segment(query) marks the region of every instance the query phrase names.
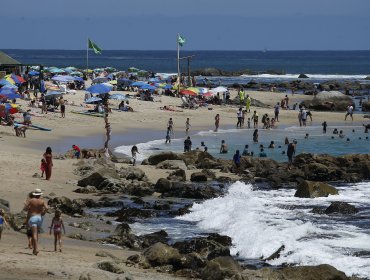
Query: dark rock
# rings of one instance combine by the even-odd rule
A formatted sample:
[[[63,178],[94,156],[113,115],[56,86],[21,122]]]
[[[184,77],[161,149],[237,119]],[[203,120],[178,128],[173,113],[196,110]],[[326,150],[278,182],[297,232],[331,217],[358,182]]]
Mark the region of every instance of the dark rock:
[[[82,179],[78,181],[78,186],[85,187],[91,185],[89,186],[94,186],[98,188],[100,184],[104,181],[108,179],[119,179],[118,173],[115,169],[101,168]]]
[[[359,211],[356,207],[345,202],[332,202],[330,206],[325,210],[325,214],[340,214],[349,215],[358,213]]]
[[[283,245],[281,246],[272,254],[268,257],[262,260],[267,261],[279,258],[280,257],[280,253],[285,249],[285,246]]]
[[[26,213],[22,212],[15,214],[10,214],[7,216],[10,227],[14,229],[16,231],[20,231],[24,228],[24,224],[26,220],[27,216]]]
[[[193,205],[194,204],[189,204],[185,206],[176,210],[170,212],[169,214],[172,215],[176,216],[180,216],[190,213],[190,210],[189,210]]]
[[[118,217],[115,221],[122,222],[128,222],[132,223],[138,219],[144,219],[151,218],[156,216],[156,214],[153,210],[149,209],[128,208],[123,208],[117,211],[108,213],[105,215],[113,217]]]
[[[177,181],[186,181],[186,174],[185,170],[181,169],[178,169],[170,173],[168,177],[167,178],[168,180]]]
[[[238,262],[233,259],[232,257],[226,257],[228,256],[224,257],[219,257],[207,263],[206,267],[202,270],[202,279],[207,280],[223,280],[227,278],[230,278],[236,275],[240,275],[242,269]]]
[[[300,74],[298,77],[298,78],[303,79],[310,78],[305,74]]]
[[[160,201],[155,201],[154,205],[153,203],[153,209],[155,210],[159,210],[161,211],[165,210],[169,210],[170,208],[170,204],[168,202]]]
[[[148,161],[149,165],[156,165],[161,162],[167,160],[178,160],[180,159],[178,154],[171,152],[162,152],[162,153],[149,156]]]
[[[282,279],[287,280],[342,280],[351,280],[344,273],[327,264],[324,264],[316,266],[295,266],[276,269],[265,268],[257,270],[249,270],[247,269],[242,272],[242,276],[247,279],[263,279],[278,280]]]
[[[145,248],[150,246],[154,244],[159,242],[165,244],[167,244],[169,238],[167,232],[163,230],[160,230],[160,231],[144,235],[139,236],[139,237],[142,241],[142,247]]]
[[[82,215],[83,214],[83,210],[81,205],[76,201],[72,201],[72,200],[66,197],[62,196],[63,197],[57,197],[53,198],[48,201],[48,205],[53,208],[61,210],[64,214],[71,215],[78,214]]]
[[[124,270],[124,266],[123,264],[119,264],[113,261],[102,261],[97,263],[97,267],[102,270],[103,270],[118,274],[122,274],[126,272]]]
[[[154,267],[159,266],[167,265],[180,266],[181,262],[181,255],[178,251],[178,250],[167,245],[162,243],[156,243],[144,251],[144,255],[149,264]]]
[[[319,215],[324,214],[325,214],[325,208],[319,207],[315,207],[309,212],[316,214],[321,214]]]
[[[195,199],[208,199],[216,197],[222,194],[223,192],[211,186],[205,185],[198,185],[188,184],[180,182],[172,182],[170,190],[166,192],[162,192],[162,196],[165,197],[177,197]]]
[[[183,160],[166,160],[161,162],[155,166],[160,169],[168,169],[172,170],[181,169],[185,170],[188,168]]]
[[[128,167],[124,168],[121,168],[118,173],[118,174],[120,178],[124,178],[128,180],[132,180],[145,181],[147,180],[145,173],[145,172],[138,168],[134,167]]]
[[[202,172],[196,172],[191,174],[191,179],[189,179],[193,182],[206,182],[207,180],[207,175]]]
[[[113,235],[105,239],[106,243],[114,244],[119,246],[126,247],[132,249],[140,249],[143,247],[141,246],[142,242],[141,239],[132,233],[130,226],[126,223],[122,223],[117,226]]]
[[[172,184],[169,180],[164,178],[159,178],[154,187],[154,190],[157,192],[163,193],[170,192],[172,188],[171,189]]]
[[[4,206],[8,208],[9,210],[10,206],[10,205],[8,201],[4,199],[1,199],[0,197],[0,208]]]
[[[203,257],[210,260],[219,256],[230,256],[230,251],[227,245],[224,245],[218,242],[211,238],[210,239],[203,237],[198,237],[200,238],[195,238],[188,240],[177,242],[172,246],[178,249],[181,254],[187,254],[195,252],[199,254]]]
[[[325,183],[320,182],[316,182],[303,180],[300,184],[294,196],[296,197],[305,198],[326,197],[329,195],[337,195],[338,191],[332,186]]]
[[[98,192],[97,188],[93,186],[89,186],[85,187],[77,188],[78,189],[74,190],[74,192],[79,193],[87,194],[94,193]]]
[[[352,99],[350,97],[346,96],[341,96],[343,97],[339,97],[319,98],[314,98],[311,100],[306,100],[300,103],[300,105],[301,105],[312,110],[323,111],[346,111],[347,107],[349,103],[352,103]]]
[[[370,110],[370,101],[365,101],[367,102],[362,102],[362,111],[367,112],[369,112]]]
[[[216,177],[216,176],[215,172],[212,171],[208,169],[203,169],[201,172],[207,176],[207,178],[211,179],[215,179]]]
[[[79,233],[71,233],[73,234],[69,234],[68,237],[72,239],[83,240],[87,240],[87,238],[83,235]]]

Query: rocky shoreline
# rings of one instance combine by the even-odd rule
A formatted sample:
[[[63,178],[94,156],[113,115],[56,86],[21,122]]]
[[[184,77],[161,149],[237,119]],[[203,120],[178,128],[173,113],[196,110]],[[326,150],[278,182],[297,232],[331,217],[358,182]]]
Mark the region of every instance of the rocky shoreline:
[[[149,234],[135,235],[129,224],[136,221],[166,215],[172,217],[188,213],[193,203],[223,195],[227,185],[238,180],[248,183],[266,183],[273,188],[297,188],[296,197],[314,197],[334,195],[339,192],[328,183],[333,181],[350,182],[357,182],[370,179],[370,155],[351,155],[340,157],[325,155],[299,154],[294,161],[295,168],[288,172],[286,163],[280,163],[270,160],[243,156],[240,167],[233,166],[232,161],[217,159],[205,152],[193,151],[182,154],[167,152],[151,156],[141,164],[168,171],[168,177],[158,179],[156,183],[151,183],[145,172],[139,168],[130,166],[122,159],[114,159],[116,163],[102,158],[81,160],[75,164],[75,172],[80,178],[75,184],[75,192],[90,195],[85,199],[72,199],[65,197],[49,197],[48,203],[51,207],[60,209],[63,213],[76,219],[71,225],[81,231],[69,237],[80,239],[87,239],[82,232],[94,229],[89,220],[100,220],[95,225],[95,231],[100,232],[92,240],[138,251],[124,261],[125,264],[145,269],[152,268],[160,272],[170,273],[176,276],[205,279],[352,279],[329,265],[270,267],[266,261],[278,258],[284,249],[284,245],[270,256],[261,256],[262,267],[242,266],[230,253],[232,238],[215,233],[172,243],[166,231],[162,230]],[[358,210],[350,205],[334,203],[326,209],[312,209],[315,214],[356,214]],[[122,262],[105,254],[109,258],[97,266],[101,269],[120,274]],[[21,230],[24,217],[20,214],[11,216],[10,223],[15,230]],[[104,216],[89,214],[89,209],[97,209],[103,207],[112,207],[119,210],[107,212]],[[190,169],[191,173],[190,179],[186,174]],[[119,223],[112,232],[115,222]],[[0,201],[5,207],[7,201]]]

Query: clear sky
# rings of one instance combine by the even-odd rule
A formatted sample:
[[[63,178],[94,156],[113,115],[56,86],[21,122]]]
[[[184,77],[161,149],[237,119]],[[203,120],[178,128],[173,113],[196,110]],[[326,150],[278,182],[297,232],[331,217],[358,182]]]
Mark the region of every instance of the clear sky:
[[[84,49],[86,45],[86,38],[91,37],[102,49],[161,50],[168,50],[176,48],[176,36],[178,32],[188,40],[184,48],[190,50],[259,50],[263,49],[276,50],[370,50],[370,0],[193,0],[31,0],[12,0],[0,2],[0,22],[1,30],[0,49],[14,48],[25,49]]]

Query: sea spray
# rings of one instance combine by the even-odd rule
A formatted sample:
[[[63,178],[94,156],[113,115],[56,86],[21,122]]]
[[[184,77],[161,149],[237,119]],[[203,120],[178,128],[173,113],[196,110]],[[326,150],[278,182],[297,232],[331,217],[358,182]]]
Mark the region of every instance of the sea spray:
[[[212,231],[230,236],[233,241],[232,254],[239,253],[240,257],[248,259],[253,258],[267,257],[276,251],[282,244],[286,248],[281,254],[280,258],[268,262],[273,265],[279,265],[286,263],[304,265],[316,265],[326,263],[334,266],[350,275],[357,275],[363,277],[370,277],[370,260],[367,256],[370,251],[370,237],[368,228],[370,221],[368,216],[370,205],[368,198],[370,194],[370,183],[365,183],[339,187],[340,195],[314,199],[302,199],[293,197],[295,190],[290,189],[272,190],[262,190],[256,189],[251,185],[237,182],[229,187],[228,193],[224,196],[196,204],[191,209],[191,213],[177,218],[186,221],[196,222],[199,228],[206,232]],[[346,201],[361,209],[359,216],[335,216],[317,215],[310,212],[314,206],[327,207],[332,201]],[[360,252],[366,255],[361,258]]]

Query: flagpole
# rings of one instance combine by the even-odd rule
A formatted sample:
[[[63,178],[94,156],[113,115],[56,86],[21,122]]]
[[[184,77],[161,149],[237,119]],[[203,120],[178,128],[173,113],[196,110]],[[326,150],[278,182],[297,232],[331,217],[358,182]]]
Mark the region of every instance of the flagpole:
[[[88,77],[88,63],[89,55],[88,57],[89,43],[88,39],[87,37],[87,42],[86,57],[86,66],[87,64],[86,69],[86,77]]]
[[[180,84],[181,80],[180,73],[180,55],[179,38],[180,34],[178,32],[176,41],[177,45],[177,67],[178,79],[177,96],[179,95]]]

